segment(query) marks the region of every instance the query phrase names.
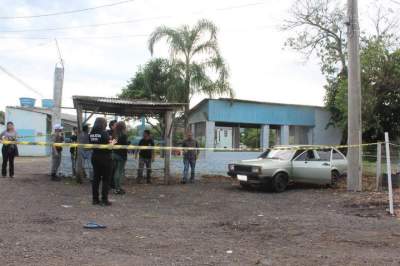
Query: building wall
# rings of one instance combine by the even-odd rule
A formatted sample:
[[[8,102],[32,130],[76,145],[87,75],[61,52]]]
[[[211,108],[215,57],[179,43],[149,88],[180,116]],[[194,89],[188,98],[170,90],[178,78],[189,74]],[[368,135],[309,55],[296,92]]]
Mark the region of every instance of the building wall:
[[[17,134],[20,136],[33,136],[39,134],[47,135],[47,115],[39,113],[7,107],[6,110],[6,121],[11,121],[14,123],[17,130]],[[18,148],[20,156],[46,156],[50,153],[48,147],[42,146],[34,146],[20,145]],[[23,141],[46,141],[46,137],[31,137],[29,138],[24,138]]]
[[[342,130],[337,128],[332,127],[326,128],[327,124],[329,123],[330,117],[330,113],[324,109],[316,108],[315,111],[315,126],[312,131],[312,144],[320,145],[321,144],[335,145],[340,144],[341,139],[342,135]]]
[[[226,100],[209,100],[209,107],[208,120],[212,121],[221,122],[235,123],[258,124],[262,125],[266,124],[273,125],[293,125],[314,126],[315,118],[314,107],[290,105],[283,105],[267,103],[233,102]]]

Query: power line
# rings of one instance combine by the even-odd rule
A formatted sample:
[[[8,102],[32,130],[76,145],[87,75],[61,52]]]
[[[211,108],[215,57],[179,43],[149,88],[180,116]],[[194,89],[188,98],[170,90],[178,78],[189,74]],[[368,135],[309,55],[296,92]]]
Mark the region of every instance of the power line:
[[[10,77],[15,80],[23,86],[29,90],[30,90],[36,94],[42,97],[42,98],[45,96],[38,91],[26,83],[21,79],[13,74],[7,70],[2,66],[0,64],[0,70],[2,71]]]
[[[0,19],[28,19],[44,17],[57,16],[61,15],[65,15],[90,11],[107,7],[110,7],[127,3],[135,1],[136,0],[124,0],[126,1],[121,1],[113,3],[101,5],[99,6],[91,7],[80,9],[65,11],[43,14],[34,15],[22,16],[9,16],[11,17],[4,16],[0,16]]]
[[[120,21],[104,23],[93,24],[76,26],[60,27],[49,28],[33,29],[14,30],[10,30],[0,31],[2,33],[17,33],[32,32],[51,31],[68,30],[72,29],[93,28],[107,26],[114,25],[127,24],[131,24],[140,22],[144,21],[160,19],[166,18],[170,18],[173,16],[160,16],[156,17],[152,17],[139,19]]]
[[[167,15],[159,16],[142,18],[130,20],[112,22],[92,24],[87,25],[71,26],[60,27],[46,28],[31,29],[11,30],[4,30],[0,31],[0,33],[18,33],[31,32],[52,31],[69,30],[73,29],[92,28],[107,26],[119,25],[124,24],[132,24],[145,21],[164,19],[171,18],[175,16]],[[215,11],[220,12],[227,11],[231,10],[257,6],[265,4],[265,1],[256,2],[242,5],[228,6],[224,7],[215,9]],[[193,14],[205,13],[205,10],[200,12],[190,12]]]

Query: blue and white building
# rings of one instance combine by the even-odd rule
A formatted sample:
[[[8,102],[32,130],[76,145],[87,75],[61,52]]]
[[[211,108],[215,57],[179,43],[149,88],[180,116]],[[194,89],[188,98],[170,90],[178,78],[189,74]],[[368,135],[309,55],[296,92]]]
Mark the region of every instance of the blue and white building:
[[[241,129],[246,128],[256,128],[260,130],[260,148],[265,149],[274,145],[303,144],[327,144],[331,145],[340,143],[342,135],[342,131],[337,128],[327,126],[331,117],[329,112],[322,107],[301,105],[286,104],[230,99],[223,99],[205,99],[191,109],[189,117],[189,123],[196,138],[207,148],[240,148],[240,137]]]

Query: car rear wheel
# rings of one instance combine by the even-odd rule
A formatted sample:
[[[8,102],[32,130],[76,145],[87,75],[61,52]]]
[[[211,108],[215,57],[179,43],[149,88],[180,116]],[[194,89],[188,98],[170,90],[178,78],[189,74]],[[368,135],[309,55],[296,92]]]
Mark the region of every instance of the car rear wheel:
[[[279,173],[275,175],[272,181],[272,188],[275,192],[280,193],[286,190],[288,183],[288,176],[284,173]]]

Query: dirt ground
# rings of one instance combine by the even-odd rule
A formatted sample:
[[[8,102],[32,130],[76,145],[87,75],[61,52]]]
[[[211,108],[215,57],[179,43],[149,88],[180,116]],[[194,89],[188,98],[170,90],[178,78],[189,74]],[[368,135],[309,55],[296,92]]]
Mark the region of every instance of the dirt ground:
[[[48,159],[37,159],[19,158],[16,165],[16,175],[14,179],[5,178],[0,180],[0,265],[300,265],[400,265],[400,219],[386,215],[387,201],[385,193],[348,193],[344,191],[325,188],[297,186],[290,188],[286,193],[276,194],[257,190],[247,191],[241,189],[229,179],[207,178],[193,185],[136,185],[129,181],[125,186],[128,192],[125,196],[112,196],[113,207],[91,206],[89,183],[79,185],[67,180],[56,183],[48,180]],[[106,225],[108,229],[96,230],[83,229],[83,225],[90,220]]]

